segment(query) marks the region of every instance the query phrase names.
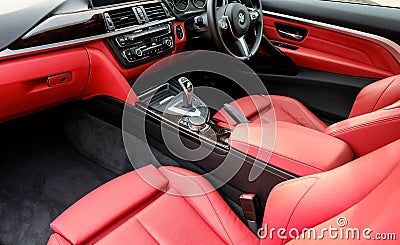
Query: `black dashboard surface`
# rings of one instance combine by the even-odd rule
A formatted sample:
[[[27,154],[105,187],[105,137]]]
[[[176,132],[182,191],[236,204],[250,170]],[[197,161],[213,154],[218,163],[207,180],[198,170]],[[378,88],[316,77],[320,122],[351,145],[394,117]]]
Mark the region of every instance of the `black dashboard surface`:
[[[92,0],[92,6],[94,7],[98,7],[111,5],[124,3],[135,2],[136,2],[135,0],[131,1],[133,0]]]

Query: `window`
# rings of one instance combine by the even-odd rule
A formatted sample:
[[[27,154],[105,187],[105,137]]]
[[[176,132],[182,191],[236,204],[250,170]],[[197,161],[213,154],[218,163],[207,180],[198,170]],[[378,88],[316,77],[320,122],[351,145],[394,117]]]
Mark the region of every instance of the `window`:
[[[390,7],[396,7],[400,8],[400,0],[332,0],[335,1],[350,3],[354,3],[361,4],[374,5]]]

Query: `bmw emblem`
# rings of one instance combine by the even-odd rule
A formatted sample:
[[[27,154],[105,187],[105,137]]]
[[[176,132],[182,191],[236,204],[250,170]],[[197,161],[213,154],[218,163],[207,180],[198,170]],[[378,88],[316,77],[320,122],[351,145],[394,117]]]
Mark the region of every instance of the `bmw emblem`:
[[[239,18],[239,24],[243,25],[245,22],[245,16],[241,11],[238,16]]]

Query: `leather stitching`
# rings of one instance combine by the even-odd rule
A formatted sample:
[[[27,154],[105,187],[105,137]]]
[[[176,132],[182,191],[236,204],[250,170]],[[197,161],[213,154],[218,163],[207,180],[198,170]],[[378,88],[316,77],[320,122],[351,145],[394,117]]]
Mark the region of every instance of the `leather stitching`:
[[[383,90],[381,94],[376,101],[374,107],[373,105],[372,111],[375,111],[375,108],[379,101],[382,97],[383,95],[394,82],[395,81],[396,81],[398,77],[395,77],[391,82],[387,84],[386,88]]]
[[[58,244],[63,245],[64,243],[60,240],[59,236],[55,235],[54,236]]]
[[[294,207],[287,221],[286,226],[285,228],[287,229],[290,223],[297,208],[301,202],[310,191],[318,182],[321,178],[320,179],[316,179],[314,183],[308,188],[300,198]],[[285,244],[284,239],[283,241],[282,239],[281,244]],[[308,181],[308,178],[307,179]]]
[[[317,170],[321,172],[327,171],[327,170],[316,167],[300,161],[283,155],[272,151],[260,148],[257,146],[251,144],[247,144],[239,141],[233,140],[231,141],[233,142],[237,142],[235,143],[240,144],[246,146],[250,145],[251,146],[256,147],[260,150],[258,151],[263,151],[267,153],[270,153],[279,157],[281,157],[291,161],[293,161],[307,167],[309,167],[312,169]],[[276,167],[279,167],[277,166],[269,163],[267,163]]]
[[[216,215],[225,232],[225,233],[228,237],[229,241],[230,239],[231,244],[234,244],[223,222],[211,201],[209,198],[208,194],[203,188],[195,179],[190,179],[196,184],[203,190],[205,198],[207,198],[208,202]],[[179,171],[175,169],[167,168],[168,171],[174,172],[181,175],[186,176],[190,176],[195,177],[195,175],[191,175],[190,173],[186,173]],[[185,201],[186,200],[186,196],[181,195],[184,197]],[[168,180],[167,176],[163,175],[167,178]],[[193,206],[189,203],[188,201],[189,205]],[[205,220],[207,224],[209,223]]]
[[[301,104],[296,101],[293,100],[295,99],[284,97],[286,96],[279,96],[279,98],[288,102],[294,105],[298,108],[299,108],[302,113],[303,114],[305,119],[307,119],[307,120],[313,128],[314,129],[319,130],[317,126],[316,125],[316,121],[314,124],[313,120],[319,120],[319,119],[312,117],[313,121],[309,116],[309,111],[304,109],[302,104]],[[284,107],[278,107],[280,108],[286,113],[294,119],[301,124],[303,124],[300,122],[283,108]],[[325,123],[324,126],[326,127]],[[312,115],[314,116],[313,113]]]
[[[140,220],[135,217],[133,217],[144,230],[148,233],[150,237],[152,237],[155,242],[159,244],[160,244],[155,238],[144,226],[140,221]]]
[[[366,127],[377,125],[382,123],[386,123],[392,121],[394,121],[400,119],[400,115],[396,115],[398,116],[394,116],[383,118],[376,120],[364,123],[361,124],[348,127],[342,128],[336,131],[328,133],[329,135],[334,136],[358,129],[360,129]]]
[[[317,180],[321,178],[322,177],[310,176],[305,176],[307,177],[296,178],[298,179],[293,179],[286,181],[280,183],[273,188],[273,190],[277,190],[290,185],[294,183],[303,182],[304,180],[313,179]],[[323,174],[325,173],[320,173]]]

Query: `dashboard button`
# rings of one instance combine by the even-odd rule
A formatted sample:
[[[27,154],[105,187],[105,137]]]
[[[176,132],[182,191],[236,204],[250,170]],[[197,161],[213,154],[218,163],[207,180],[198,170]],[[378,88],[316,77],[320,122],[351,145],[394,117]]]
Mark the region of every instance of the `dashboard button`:
[[[144,54],[143,53],[141,49],[136,49],[135,51],[135,55],[139,57],[140,57]]]

